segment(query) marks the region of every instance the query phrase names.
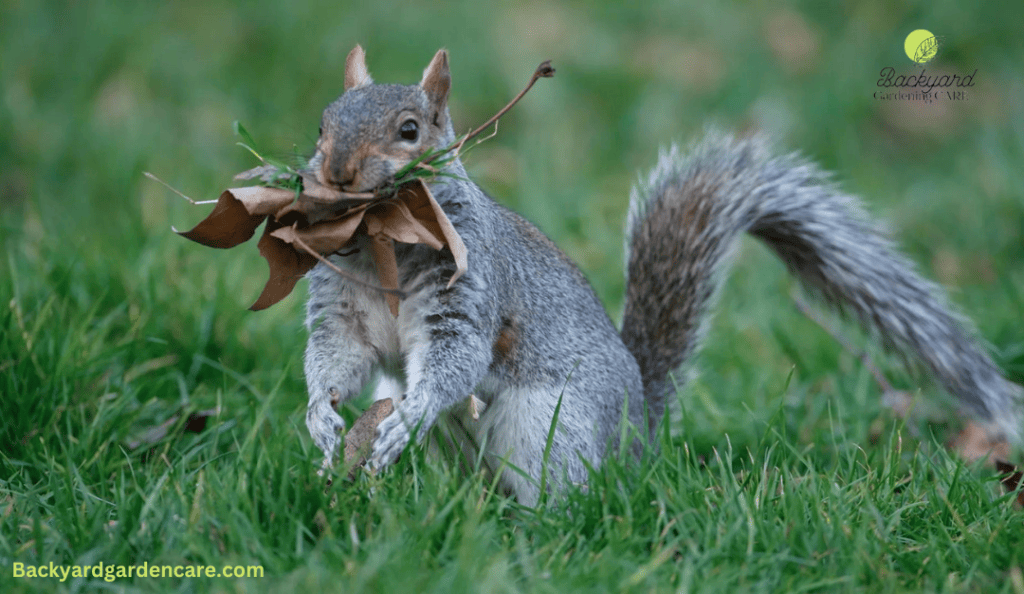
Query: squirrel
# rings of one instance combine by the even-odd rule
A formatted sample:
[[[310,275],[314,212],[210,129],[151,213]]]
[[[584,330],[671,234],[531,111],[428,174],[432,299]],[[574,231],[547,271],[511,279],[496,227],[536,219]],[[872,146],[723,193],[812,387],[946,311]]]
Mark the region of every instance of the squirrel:
[[[668,375],[694,358],[738,239],[745,232],[766,243],[809,290],[854,316],[892,348],[921,362],[965,410],[1019,444],[1024,395],[1021,387],[1005,379],[978,341],[968,322],[953,310],[937,285],[923,278],[868,216],[857,199],[840,191],[823,171],[795,154],[776,155],[763,137],[737,139],[714,132],[686,153],[675,147],[662,153],[652,172],[633,189],[627,224],[626,295],[622,331],[617,331],[583,274],[556,245],[530,222],[498,204],[471,180],[457,157],[430,184],[430,189],[468,248],[468,271],[449,288],[456,265],[450,250],[396,243],[400,287],[404,293],[397,318],[391,314],[382,293],[347,280],[321,263],[308,272],[309,288],[305,322],[310,333],[303,363],[309,394],[306,422],[313,441],[325,453],[324,468],[332,466],[345,424],[334,407],[358,395],[377,371],[383,375],[374,398],[391,397],[396,410],[379,424],[368,464],[376,470],[393,462],[401,451],[472,394],[487,405],[471,429],[490,469],[512,465],[522,472],[503,471],[499,485],[525,505],[537,503],[552,420],[558,407],[557,427],[550,436],[549,488],[587,481],[587,466],[597,467],[617,447],[622,417],[653,437],[675,387]],[[326,107],[309,173],[321,184],[348,192],[368,191],[387,183],[395,172],[430,148],[443,148],[456,140],[447,105],[451,81],[447,51],[438,50],[417,85],[375,84],[368,71],[363,49],[357,45],[346,58],[343,95]],[[362,237],[348,255],[332,255],[331,262],[370,284],[377,276]]]

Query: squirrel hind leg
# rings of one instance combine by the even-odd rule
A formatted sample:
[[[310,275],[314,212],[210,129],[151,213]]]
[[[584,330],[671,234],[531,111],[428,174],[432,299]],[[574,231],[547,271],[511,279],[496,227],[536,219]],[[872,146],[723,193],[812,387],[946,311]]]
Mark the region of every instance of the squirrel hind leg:
[[[599,465],[603,455],[591,426],[578,417],[581,411],[573,406],[574,397],[564,385],[541,385],[525,387],[510,387],[500,391],[487,405],[476,423],[476,443],[485,450],[485,460],[491,471],[501,473],[498,485],[524,505],[535,506],[539,500],[540,488],[545,472],[547,489],[556,492],[567,483],[580,484],[587,482],[588,474],[581,457],[595,466]],[[545,462],[545,451],[555,406],[561,398],[562,404],[558,419],[559,428],[554,435],[550,454]]]

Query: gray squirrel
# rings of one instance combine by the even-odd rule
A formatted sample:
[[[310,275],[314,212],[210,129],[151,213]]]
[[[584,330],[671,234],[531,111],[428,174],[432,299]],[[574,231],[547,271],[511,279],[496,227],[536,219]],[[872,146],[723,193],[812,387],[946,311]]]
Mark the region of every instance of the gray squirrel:
[[[491,469],[510,463],[523,472],[503,471],[500,485],[526,505],[537,502],[545,449],[556,406],[561,405],[549,457],[549,475],[554,485],[586,482],[588,464],[596,468],[616,447],[624,409],[630,423],[653,436],[674,387],[668,375],[694,357],[739,236],[746,231],[769,246],[805,286],[858,319],[889,346],[920,361],[964,409],[1018,443],[1021,435],[1022,387],[1007,381],[974,337],[968,323],[951,310],[938,286],[920,277],[911,262],[895,250],[855,199],[836,188],[818,167],[793,155],[773,155],[766,141],[713,134],[685,153],[675,148],[663,153],[652,173],[633,190],[627,228],[627,290],[622,333],[616,330],[586,279],[573,262],[530,222],[493,201],[468,177],[458,158],[445,168],[453,177],[436,177],[430,188],[469,250],[468,272],[449,287],[456,265],[450,250],[396,243],[400,287],[405,294],[397,318],[391,314],[381,292],[350,282],[321,263],[310,271],[306,321],[310,334],[303,364],[309,393],[306,424],[328,467],[337,455],[344,423],[334,407],[358,394],[377,371],[383,375],[375,397],[392,397],[396,410],[378,425],[369,462],[374,469],[389,465],[415,436],[419,440],[433,424],[473,393],[487,406],[471,427]],[[321,184],[345,191],[369,191],[387,182],[397,170],[430,148],[441,148],[456,140],[447,104],[451,82],[447,51],[437,51],[418,85],[375,84],[366,68],[364,51],[357,45],[347,57],[343,95],[325,109],[310,173]],[[361,238],[354,255],[332,256],[333,263],[372,285],[377,276]]]

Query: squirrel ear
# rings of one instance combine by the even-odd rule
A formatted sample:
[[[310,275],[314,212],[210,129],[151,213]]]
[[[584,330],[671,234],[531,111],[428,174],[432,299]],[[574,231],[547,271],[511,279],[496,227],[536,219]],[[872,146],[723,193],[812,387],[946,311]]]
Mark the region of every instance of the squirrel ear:
[[[365,53],[362,47],[357,44],[347,57],[346,62],[344,82],[344,87],[346,91],[365,86],[374,83],[365,64]]]
[[[435,112],[435,125],[443,113],[445,108],[451,84],[451,79],[448,62],[447,50],[441,49],[435,55],[430,63],[424,71],[423,78],[420,85],[427,95]]]

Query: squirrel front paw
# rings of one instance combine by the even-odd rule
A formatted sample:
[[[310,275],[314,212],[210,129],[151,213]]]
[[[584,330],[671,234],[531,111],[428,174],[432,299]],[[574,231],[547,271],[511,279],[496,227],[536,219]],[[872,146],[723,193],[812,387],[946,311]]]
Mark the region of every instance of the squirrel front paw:
[[[377,430],[377,434],[372,447],[372,453],[368,463],[371,470],[376,471],[394,462],[411,439],[411,432],[397,411],[382,421]]]
[[[399,455],[412,439],[412,429],[419,423],[421,437],[429,427],[428,419],[423,419],[424,406],[417,406],[418,401],[407,397],[400,400],[393,413],[381,421],[377,428],[376,437],[373,443],[371,456],[368,462],[371,469],[376,471],[396,461]]]
[[[325,471],[333,467],[333,463],[341,442],[340,432],[345,429],[345,422],[334,408],[335,398],[331,397],[311,399],[306,416],[306,424],[315,445],[324,452],[325,458],[318,474],[323,475]]]

